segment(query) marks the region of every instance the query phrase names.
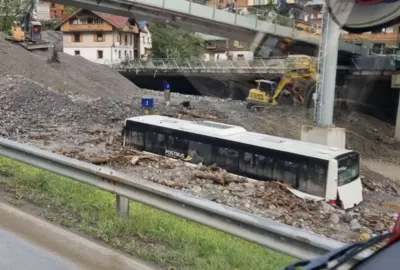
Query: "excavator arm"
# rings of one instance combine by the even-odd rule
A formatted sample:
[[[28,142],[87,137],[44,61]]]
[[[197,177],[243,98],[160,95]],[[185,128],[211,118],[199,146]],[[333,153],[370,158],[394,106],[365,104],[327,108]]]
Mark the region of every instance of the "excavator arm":
[[[36,18],[39,2],[39,0],[31,0],[27,2],[27,3],[24,7],[22,13],[17,15],[16,18],[19,24],[22,27],[26,37],[30,37],[30,30],[32,21],[37,19],[37,16]]]
[[[304,73],[296,72],[295,71],[289,72],[285,74],[284,75],[277,86],[271,101],[272,104],[276,104],[278,99],[285,88],[292,80],[302,78],[311,78],[315,80],[316,74],[316,73],[314,69],[310,69],[310,70]]]

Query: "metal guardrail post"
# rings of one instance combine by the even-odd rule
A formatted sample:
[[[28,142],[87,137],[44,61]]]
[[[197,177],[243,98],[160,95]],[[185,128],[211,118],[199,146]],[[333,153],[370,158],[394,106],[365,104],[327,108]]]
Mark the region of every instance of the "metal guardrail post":
[[[116,208],[117,214],[119,217],[126,218],[129,216],[129,199],[118,195],[116,195]]]
[[[188,13],[190,14],[191,12],[192,4],[192,0],[189,0],[189,9]]]
[[[167,0],[163,0],[162,4],[162,8],[165,8],[165,1]]]

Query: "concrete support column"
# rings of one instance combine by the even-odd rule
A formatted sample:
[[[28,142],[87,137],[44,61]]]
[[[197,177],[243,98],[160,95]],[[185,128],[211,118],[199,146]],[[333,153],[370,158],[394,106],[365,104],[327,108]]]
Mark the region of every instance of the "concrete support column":
[[[129,216],[129,199],[124,197],[122,197],[118,195],[116,195],[116,206],[117,214],[119,217],[126,218]]]
[[[399,101],[397,110],[397,114],[395,130],[395,140],[399,142],[400,142],[400,93],[399,96]]]
[[[397,111],[396,123],[395,130],[395,140],[399,142],[400,142],[400,93],[399,96],[399,101]],[[391,80],[391,87],[396,89],[400,90],[400,74],[393,74]]]

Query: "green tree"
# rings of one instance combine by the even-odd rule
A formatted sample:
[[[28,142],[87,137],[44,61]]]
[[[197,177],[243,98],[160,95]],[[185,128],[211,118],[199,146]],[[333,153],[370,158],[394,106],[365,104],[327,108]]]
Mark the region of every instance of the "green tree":
[[[64,8],[66,14],[72,14],[78,10],[78,8],[76,7],[69,6],[65,6],[65,10]]]
[[[20,14],[23,10],[24,5],[29,1],[27,0],[0,0],[0,31],[4,31],[7,32],[11,29],[12,23],[12,22],[16,20],[16,15]]]
[[[153,57],[158,58],[202,58],[205,52],[204,45],[204,40],[176,27],[169,25],[165,24],[151,23],[149,26],[149,30],[152,35],[152,51]]]

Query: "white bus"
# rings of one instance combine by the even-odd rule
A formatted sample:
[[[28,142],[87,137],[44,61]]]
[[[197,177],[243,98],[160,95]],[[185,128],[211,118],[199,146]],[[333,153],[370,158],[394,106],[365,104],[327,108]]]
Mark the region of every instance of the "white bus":
[[[125,120],[123,131],[123,147],[131,147],[144,151],[179,159],[186,159],[194,157],[192,162],[210,165],[214,163],[232,173],[263,181],[274,180],[282,180],[288,183],[299,193],[335,204],[346,209],[353,207],[363,201],[362,190],[362,185],[359,174],[360,164],[359,154],[354,151],[294,140],[257,133],[247,131],[242,127],[209,121],[188,121],[156,115],[150,115],[130,118]]]

